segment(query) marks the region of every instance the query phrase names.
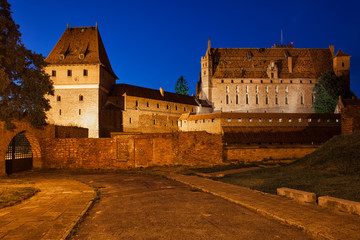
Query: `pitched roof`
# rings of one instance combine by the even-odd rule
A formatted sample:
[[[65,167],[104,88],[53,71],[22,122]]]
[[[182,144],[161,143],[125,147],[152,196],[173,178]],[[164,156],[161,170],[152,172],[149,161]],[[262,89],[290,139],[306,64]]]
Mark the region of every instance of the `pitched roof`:
[[[104,46],[99,32],[97,27],[71,27],[67,28],[57,43],[48,56],[45,61],[51,64],[57,65],[70,64],[100,64],[112,75],[116,78],[118,78],[113,71]],[[79,55],[83,53],[83,58]],[[64,55],[63,59],[59,56]]]
[[[351,56],[345,53],[340,50],[339,50],[335,56],[337,57],[344,56]]]
[[[121,96],[126,93],[126,95],[131,96],[151,99],[171,102],[191,105],[198,106],[197,101],[196,103],[195,97],[191,96],[185,95],[169,92],[164,91],[164,96],[162,96],[159,90],[158,90],[147,88],[132,85],[124,84],[115,84],[114,86],[113,84],[110,94],[112,96]]]
[[[289,48],[211,48],[210,55],[213,62],[213,76],[217,78],[268,78],[266,71],[271,61],[274,61],[278,68],[279,78],[317,78],[325,71],[332,69],[332,55],[330,49]],[[292,73],[289,72],[288,65],[288,58],[292,56]]]

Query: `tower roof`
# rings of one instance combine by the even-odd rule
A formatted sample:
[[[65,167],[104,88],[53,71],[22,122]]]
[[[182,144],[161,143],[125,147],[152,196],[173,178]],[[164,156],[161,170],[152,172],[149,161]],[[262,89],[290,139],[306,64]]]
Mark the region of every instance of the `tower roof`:
[[[345,53],[340,50],[339,50],[335,56],[337,57],[346,56],[351,56]]]
[[[48,56],[45,61],[48,63],[56,65],[73,64],[100,64],[112,75],[116,78],[118,78],[113,71],[104,46],[100,35],[97,27],[68,27],[63,34],[57,43]]]

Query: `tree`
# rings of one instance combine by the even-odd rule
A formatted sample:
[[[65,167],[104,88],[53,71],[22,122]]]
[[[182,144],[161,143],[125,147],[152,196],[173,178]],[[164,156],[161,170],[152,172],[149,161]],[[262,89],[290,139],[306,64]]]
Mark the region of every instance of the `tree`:
[[[180,76],[180,77],[177,81],[175,87],[175,92],[179,94],[188,95],[189,95],[189,89],[190,89],[187,82],[183,77],[184,76]]]
[[[349,97],[349,91],[346,87],[345,81],[340,77],[336,76],[333,69],[322,74],[315,85],[313,89],[315,92],[315,100],[313,105],[316,113],[334,113],[339,97],[340,95],[344,98]]]
[[[5,0],[0,0],[0,120],[6,122],[8,127],[13,119],[22,120],[25,116],[29,119],[33,126],[38,127],[45,123],[46,117],[45,111],[49,111],[50,107],[49,100],[45,98],[45,94],[53,95],[53,84],[49,77],[44,71],[46,64],[42,55],[27,49],[21,41],[21,34],[19,31],[19,25],[15,24],[12,18],[10,9],[11,5]]]

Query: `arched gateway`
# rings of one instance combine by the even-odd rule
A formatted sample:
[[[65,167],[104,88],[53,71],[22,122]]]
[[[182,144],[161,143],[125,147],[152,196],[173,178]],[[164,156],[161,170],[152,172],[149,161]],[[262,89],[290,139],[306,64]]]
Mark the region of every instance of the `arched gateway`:
[[[29,141],[26,137],[24,132],[20,132],[14,137],[13,138],[8,146],[5,157],[6,167],[6,174],[9,174],[17,172],[24,171],[32,169],[33,165],[33,153],[31,145]]]

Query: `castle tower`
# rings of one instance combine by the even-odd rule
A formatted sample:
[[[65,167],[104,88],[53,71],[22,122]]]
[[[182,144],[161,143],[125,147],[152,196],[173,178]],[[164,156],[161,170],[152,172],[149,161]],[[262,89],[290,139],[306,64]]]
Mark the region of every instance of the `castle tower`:
[[[351,56],[339,50],[333,59],[333,67],[334,71],[337,76],[342,76],[346,84],[348,90],[350,90],[350,58]]]
[[[211,79],[212,75],[212,71],[211,48],[211,43],[209,38],[208,40],[208,47],[206,53],[204,57],[201,57],[201,98],[204,100],[208,100],[211,104],[212,98],[212,92],[211,94],[212,88],[212,84]]]
[[[47,115],[49,123],[59,125],[84,127],[89,129],[89,137],[97,137],[101,136],[101,112],[111,89],[117,78],[111,67],[108,57],[97,27],[68,27],[59,40],[46,59],[48,65],[45,69],[46,73],[49,74],[54,84],[54,96],[49,96],[51,108]]]

